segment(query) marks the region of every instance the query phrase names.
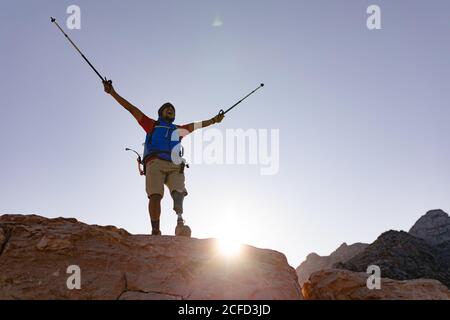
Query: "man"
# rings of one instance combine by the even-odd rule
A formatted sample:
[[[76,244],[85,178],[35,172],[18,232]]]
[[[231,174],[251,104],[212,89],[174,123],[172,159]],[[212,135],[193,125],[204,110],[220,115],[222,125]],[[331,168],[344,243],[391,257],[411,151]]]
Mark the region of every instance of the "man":
[[[224,114],[219,114],[210,119],[197,124],[192,123],[180,126],[172,124],[175,119],[175,107],[170,103],[166,103],[161,106],[158,111],[158,120],[156,121],[148,117],[140,110],[118,94],[109,81],[103,82],[105,92],[109,94],[121,105],[130,112],[147,133],[145,144],[143,161],[146,178],[146,192],[149,199],[149,203],[148,208],[151,220],[152,230],[152,235],[161,235],[160,226],[161,202],[164,192],[164,183],[168,187],[174,203],[173,209],[178,216],[177,225],[175,235],[187,236],[190,237],[190,228],[184,225],[184,221],[182,217],[183,209],[183,200],[187,193],[185,186],[184,167],[184,163],[180,162],[180,158],[178,152],[181,146],[180,142],[182,138],[196,129],[209,126],[215,123],[219,123],[224,119]]]

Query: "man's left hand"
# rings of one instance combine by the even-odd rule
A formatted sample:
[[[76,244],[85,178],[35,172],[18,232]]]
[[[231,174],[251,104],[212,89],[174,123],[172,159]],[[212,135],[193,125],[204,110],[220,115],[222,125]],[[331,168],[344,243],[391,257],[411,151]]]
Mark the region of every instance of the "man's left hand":
[[[224,115],[225,114],[221,113],[212,118],[213,122],[215,123],[219,123],[223,120],[224,116]]]

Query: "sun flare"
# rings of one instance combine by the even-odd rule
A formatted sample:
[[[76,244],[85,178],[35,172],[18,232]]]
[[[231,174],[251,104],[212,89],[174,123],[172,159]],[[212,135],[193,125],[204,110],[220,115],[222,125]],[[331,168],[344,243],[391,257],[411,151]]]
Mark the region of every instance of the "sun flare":
[[[225,255],[226,256],[234,256],[238,255],[241,249],[241,244],[238,242],[232,239],[228,238],[219,238],[218,241],[218,248],[221,254]]]

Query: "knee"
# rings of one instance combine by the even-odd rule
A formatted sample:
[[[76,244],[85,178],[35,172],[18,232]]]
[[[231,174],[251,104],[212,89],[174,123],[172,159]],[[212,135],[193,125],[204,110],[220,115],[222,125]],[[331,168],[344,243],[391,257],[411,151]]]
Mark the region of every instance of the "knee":
[[[149,196],[150,203],[151,202],[161,202],[162,196],[163,195],[157,194],[153,194]]]

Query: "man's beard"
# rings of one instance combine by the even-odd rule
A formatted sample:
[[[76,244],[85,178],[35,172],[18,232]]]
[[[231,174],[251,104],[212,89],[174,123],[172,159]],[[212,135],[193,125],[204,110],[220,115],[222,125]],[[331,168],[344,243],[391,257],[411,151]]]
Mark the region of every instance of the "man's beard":
[[[165,120],[170,123],[173,123],[175,119],[174,117],[170,117],[169,119],[169,117],[165,117]]]

